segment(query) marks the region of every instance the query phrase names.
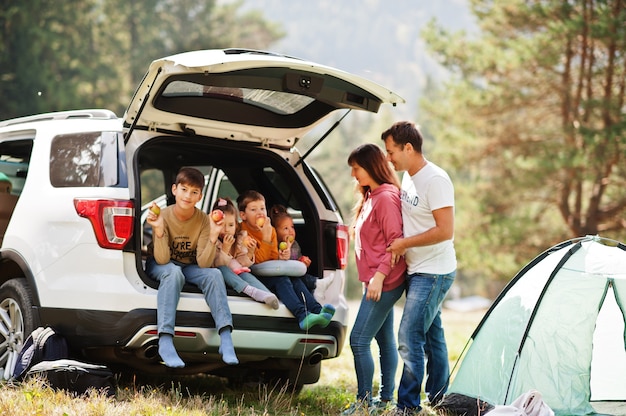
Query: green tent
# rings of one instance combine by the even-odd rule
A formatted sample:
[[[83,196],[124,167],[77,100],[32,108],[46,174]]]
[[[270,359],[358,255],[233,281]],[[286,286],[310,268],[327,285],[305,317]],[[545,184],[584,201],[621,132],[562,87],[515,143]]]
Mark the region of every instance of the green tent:
[[[626,245],[594,235],[559,243],[534,259],[513,278],[494,302],[473,334],[455,369],[448,395],[466,397],[475,403],[479,400],[491,405],[507,405],[526,392],[534,389],[541,393],[544,401],[557,415],[614,414],[626,414]]]

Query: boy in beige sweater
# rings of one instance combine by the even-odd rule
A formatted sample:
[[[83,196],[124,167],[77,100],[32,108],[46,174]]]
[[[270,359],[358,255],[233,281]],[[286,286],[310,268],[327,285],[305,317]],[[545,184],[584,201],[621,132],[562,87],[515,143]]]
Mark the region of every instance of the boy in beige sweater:
[[[204,186],[204,175],[195,168],[183,167],[177,174],[176,183],[172,185],[172,192],[176,200],[175,204],[159,210],[154,203],[148,214],[147,221],[153,228],[153,241],[150,248],[152,255],[148,259],[146,265],[146,273],[159,282],[157,297],[157,320],[159,339],[159,353],[166,366],[180,369],[186,365],[179,356],[173,342],[176,311],[182,289],[186,282],[194,284],[200,288],[209,307],[220,337],[220,353],[224,362],[231,365],[238,364],[231,336],[233,327],[231,314],[228,304],[225,284],[220,271],[211,267],[215,257],[217,240],[223,226],[223,220],[216,222],[195,206],[201,199]]]

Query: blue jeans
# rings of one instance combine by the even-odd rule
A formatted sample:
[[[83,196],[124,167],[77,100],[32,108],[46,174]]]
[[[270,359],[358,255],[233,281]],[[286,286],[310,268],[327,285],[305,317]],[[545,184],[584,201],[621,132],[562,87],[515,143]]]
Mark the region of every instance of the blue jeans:
[[[448,274],[438,275],[418,273],[407,276],[407,288],[406,301],[400,325],[398,338],[400,355],[404,362],[403,370],[398,391],[398,408],[420,410],[420,393],[425,370],[425,359],[428,363],[426,368],[427,378],[425,390],[431,403],[437,403],[447,390],[449,375],[448,353],[441,320],[441,307],[444,299],[454,280],[456,271]]]
[[[224,280],[218,268],[201,268],[197,264],[187,265],[179,262],[171,261],[163,265],[158,264],[153,258],[148,258],[146,264],[146,272],[159,282],[157,297],[157,319],[158,333],[174,334],[176,311],[182,289],[186,282],[196,285],[203,293],[211,314],[215,322],[218,332],[227,327],[233,328],[231,312],[229,308]]]
[[[222,274],[222,275],[227,286],[233,288],[237,293],[241,293],[245,287],[249,285],[258,289],[267,292],[271,291],[257,279],[252,273],[246,272],[241,273],[238,275],[227,266],[219,266],[218,268]]]
[[[355,322],[350,335],[350,345],[353,353],[357,380],[357,400],[371,402],[374,371],[374,362],[371,350],[371,341],[375,338],[378,344],[380,353],[381,384],[379,393],[381,400],[392,400],[394,396],[395,384],[395,375],[398,363],[398,353],[395,339],[393,307],[405,290],[405,284],[393,290],[382,292],[380,300],[377,302],[366,299],[366,292],[363,296]]]
[[[258,279],[274,293],[278,298],[296,318],[299,324],[309,313],[320,313],[322,307],[315,299],[300,277],[293,277],[281,276],[271,277],[259,276]]]
[[[307,273],[301,277],[307,287],[311,293],[314,293],[315,289],[316,289],[318,277]]]

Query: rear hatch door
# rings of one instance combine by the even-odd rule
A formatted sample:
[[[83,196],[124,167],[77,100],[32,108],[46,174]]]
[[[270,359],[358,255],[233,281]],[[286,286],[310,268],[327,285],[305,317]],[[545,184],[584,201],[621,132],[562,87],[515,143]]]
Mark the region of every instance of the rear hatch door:
[[[139,129],[201,135],[225,139],[252,142],[267,146],[289,149],[303,136],[327,118],[336,110],[361,110],[376,113],[384,102],[393,105],[405,102],[399,95],[367,79],[330,67],[291,57],[252,50],[229,49],[194,51],[154,60],[137,90],[124,116],[125,127],[130,130]]]

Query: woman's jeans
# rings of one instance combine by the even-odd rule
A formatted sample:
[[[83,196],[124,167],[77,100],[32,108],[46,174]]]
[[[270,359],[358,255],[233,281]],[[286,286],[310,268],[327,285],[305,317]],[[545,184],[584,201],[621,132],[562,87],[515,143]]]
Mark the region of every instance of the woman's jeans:
[[[281,276],[271,277],[259,276],[258,279],[278,297],[278,298],[296,318],[299,324],[309,313],[321,313],[322,306],[317,302],[312,294],[306,286],[301,277],[293,277]]]
[[[371,403],[372,397],[372,388],[374,373],[374,362],[371,349],[371,341],[375,338],[379,346],[380,356],[381,382],[379,395],[381,400],[392,400],[394,396],[395,384],[395,376],[398,363],[398,355],[395,338],[393,307],[405,290],[405,286],[401,285],[393,290],[382,292],[379,302],[366,299],[366,290],[363,296],[353,328],[350,335],[350,345],[353,353],[357,380],[357,400]]]
[[[249,285],[258,289],[267,292],[271,291],[264,285],[252,274],[248,272],[243,272],[238,275],[227,266],[219,266],[218,268],[222,274],[222,275],[227,286],[232,288],[238,293],[242,293],[245,287]]]
[[[448,387],[449,372],[448,355],[441,318],[441,307],[444,299],[454,280],[456,271],[448,274],[438,275],[418,273],[407,276],[407,288],[406,301],[400,325],[398,338],[400,355],[404,362],[404,366],[398,391],[398,409],[421,409],[420,402],[421,387],[425,370],[425,363],[427,359],[427,379],[425,389],[430,403],[434,405],[440,401]]]
[[[146,263],[146,272],[153,278],[159,281],[157,297],[157,317],[158,333],[174,334],[176,311],[182,289],[186,282],[196,285],[203,293],[211,314],[215,322],[218,333],[224,328],[233,326],[231,313],[229,308],[224,280],[218,268],[203,268],[195,264],[189,265],[174,261],[170,261],[166,264],[160,265],[151,256]]]

